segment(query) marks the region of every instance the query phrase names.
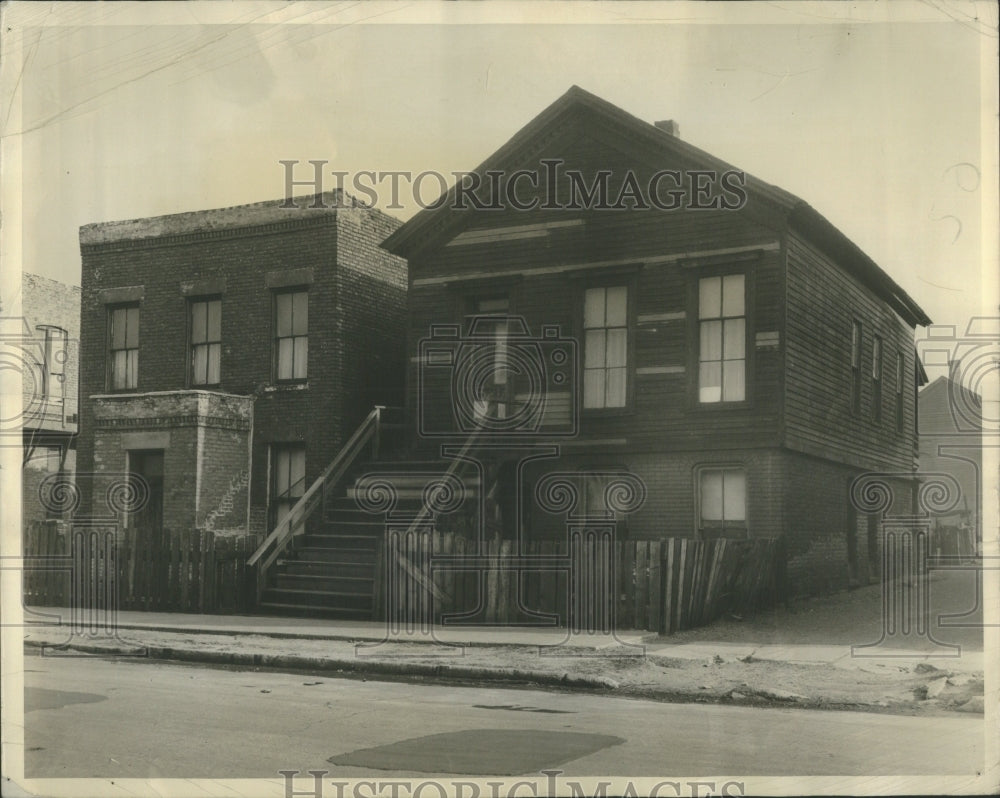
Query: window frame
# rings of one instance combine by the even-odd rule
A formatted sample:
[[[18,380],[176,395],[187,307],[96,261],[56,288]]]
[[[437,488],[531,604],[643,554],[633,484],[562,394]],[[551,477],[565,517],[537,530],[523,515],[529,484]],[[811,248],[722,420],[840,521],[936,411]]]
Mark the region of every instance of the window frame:
[[[895,397],[895,409],[896,431],[903,434],[905,426],[904,388],[905,378],[905,359],[903,353],[897,349],[896,356],[896,374]]]
[[[46,402],[53,404],[63,404],[65,400],[66,363],[69,357],[68,345],[69,345],[68,331],[56,325],[37,325],[36,330],[41,331],[44,337],[42,355],[42,395]],[[54,346],[53,341],[58,338],[57,334],[61,334],[61,350],[64,356],[61,362],[53,356]],[[52,390],[54,381],[61,386],[58,396],[54,394]],[[54,370],[53,365],[58,365],[59,371]]]
[[[755,332],[755,269],[753,263],[726,262],[711,266],[692,266],[688,287],[688,386],[689,406],[697,411],[704,412],[729,411],[733,409],[752,407],[754,394],[753,376],[755,372],[755,348],[753,344]],[[708,278],[721,278],[741,274],[744,279],[744,316],[744,398],[739,400],[703,402],[700,395],[701,359],[700,280]]]
[[[188,297],[187,302],[187,387],[198,389],[208,389],[217,388],[222,385],[222,323],[223,297],[219,294]],[[206,341],[196,344],[194,342],[194,305],[199,304],[207,304],[212,302],[219,302],[219,329],[218,340],[212,341],[207,339],[207,329],[206,332]],[[219,377],[218,381],[199,383],[195,381],[195,346],[210,346],[219,346],[219,360],[218,367]]]
[[[308,477],[307,472],[307,448],[305,443],[301,441],[276,441],[268,444],[268,467],[267,510],[269,527],[272,531],[279,523],[279,512],[281,507],[287,506],[289,513],[305,492],[307,488]],[[278,482],[278,457],[284,453],[290,454],[300,452],[302,456],[302,467],[301,490],[296,494],[291,494],[283,500],[277,492]],[[292,478],[291,461],[289,461],[289,480]],[[296,482],[288,486],[287,490],[290,491]]]
[[[884,373],[884,341],[880,335],[874,334],[872,341],[871,387],[872,391],[871,420],[873,424],[881,424],[882,418],[882,408]]]
[[[694,470],[695,512],[695,531],[698,539],[702,540],[723,538],[732,539],[750,539],[749,484],[749,470],[744,462],[721,462],[719,463],[704,463],[696,466]],[[723,473],[722,503],[725,508],[725,472],[740,472],[743,477],[743,517],[741,525],[727,525],[724,516],[721,524],[716,523],[706,524],[702,514],[703,494],[703,480],[706,475],[713,472]],[[740,537],[725,532],[739,529],[743,531]],[[719,534],[706,536],[706,531],[716,530]]]
[[[105,304],[106,320],[106,391],[114,393],[124,393],[139,391],[139,359],[141,340],[141,301]],[[134,384],[119,388],[114,386],[114,353],[120,351],[135,351]],[[113,322],[114,314],[123,309],[126,313],[126,346],[122,349],[113,349]],[[128,347],[127,334],[128,322],[127,318],[129,309],[137,312],[136,329],[137,340],[135,347]],[[128,372],[126,363],[126,377]]]
[[[864,339],[864,326],[861,320],[856,317],[852,319],[849,359],[849,364],[851,371],[851,382],[850,407],[852,415],[860,417],[862,410],[862,386]]]
[[[272,327],[272,382],[277,385],[302,385],[308,383],[309,367],[309,299],[310,290],[308,285],[299,285],[271,289],[271,301],[272,309],[271,315]],[[304,335],[297,335],[279,336],[278,311],[279,296],[304,294],[306,298],[306,331]],[[292,370],[293,376],[289,378],[280,378],[280,341],[292,338]],[[294,355],[297,339],[305,339],[306,352],[305,357],[305,376],[298,377],[294,376]],[[294,318],[294,299],[292,299],[293,307],[293,320]]]
[[[578,345],[578,368],[577,383],[579,392],[578,405],[583,415],[595,417],[626,415],[634,412],[635,371],[636,299],[636,274],[639,266],[628,270],[588,277],[579,284],[575,313]],[[625,393],[624,405],[587,407],[585,402],[586,344],[586,329],[622,329],[618,327],[585,328],[585,311],[587,290],[606,289],[624,287],[626,294],[625,328],[626,333]],[[603,368],[607,372],[606,364]]]

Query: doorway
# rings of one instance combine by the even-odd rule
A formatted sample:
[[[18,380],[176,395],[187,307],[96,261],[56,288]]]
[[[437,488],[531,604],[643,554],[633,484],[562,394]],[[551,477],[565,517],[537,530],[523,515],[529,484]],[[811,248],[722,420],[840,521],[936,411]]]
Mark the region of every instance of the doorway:
[[[139,505],[135,510],[129,513],[127,523],[128,527],[161,530],[163,526],[164,484],[164,449],[156,450],[129,450],[127,468],[130,480],[137,482],[141,481],[146,484],[136,485],[133,491]],[[145,503],[141,503],[143,497],[147,497]]]

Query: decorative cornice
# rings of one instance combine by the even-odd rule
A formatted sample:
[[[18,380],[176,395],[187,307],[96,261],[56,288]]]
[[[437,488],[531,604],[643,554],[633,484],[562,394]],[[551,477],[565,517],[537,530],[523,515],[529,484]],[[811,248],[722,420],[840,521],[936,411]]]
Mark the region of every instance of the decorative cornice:
[[[95,429],[157,429],[198,426],[241,431],[249,431],[250,423],[248,419],[238,419],[216,416],[202,416],[195,414],[188,415],[141,418],[129,418],[99,419],[95,420]]]
[[[81,253],[89,253],[158,248],[208,241],[278,234],[299,228],[327,225],[335,226],[336,214],[323,214],[276,222],[247,225],[216,230],[204,230],[132,239],[123,239],[107,242],[81,243]]]

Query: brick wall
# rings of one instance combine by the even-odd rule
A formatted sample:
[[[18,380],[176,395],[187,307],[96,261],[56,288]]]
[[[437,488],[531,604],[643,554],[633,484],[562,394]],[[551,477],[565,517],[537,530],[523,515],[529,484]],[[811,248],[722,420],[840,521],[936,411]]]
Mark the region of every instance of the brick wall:
[[[202,293],[222,293],[222,354],[219,392],[253,396],[253,443],[248,478],[252,531],[263,531],[268,491],[268,453],[272,443],[306,442],[306,483],[317,477],[373,403],[399,403],[401,371],[389,365],[403,358],[406,264],[377,246],[400,222],[374,209],[276,210],[274,202],[265,208],[229,209],[132,222],[92,226],[81,231],[83,270],[81,355],[81,387],[84,398],[105,393],[107,289],[141,285],[138,392],[184,390],[188,380],[187,304],[190,297]],[[276,273],[309,284],[309,346],[307,383],[281,386],[272,381],[273,320],[271,278]],[[226,473],[201,519],[228,526],[228,496],[239,505],[241,487],[231,481],[241,469]],[[92,411],[86,400],[81,411],[80,463],[93,463]],[[204,444],[226,458],[227,440],[207,435]],[[266,215],[266,224],[252,224],[259,214]]]

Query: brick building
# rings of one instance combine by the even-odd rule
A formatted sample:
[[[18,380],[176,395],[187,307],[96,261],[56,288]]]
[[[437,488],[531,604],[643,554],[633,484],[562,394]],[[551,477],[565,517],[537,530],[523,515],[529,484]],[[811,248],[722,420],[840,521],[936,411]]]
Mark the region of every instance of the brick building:
[[[44,507],[39,494],[44,480],[54,474],[61,474],[71,480],[75,471],[78,410],[78,350],[81,288],[25,272],[22,276],[21,315],[18,347],[21,351],[24,412],[22,419],[24,450],[22,477],[22,516],[24,522],[43,519],[53,514],[53,508]]]
[[[99,514],[110,482],[128,471],[145,477],[147,503],[126,524],[258,533],[269,530],[328,464],[347,437],[374,404],[399,404],[402,392],[407,264],[378,246],[400,222],[337,191],[297,201],[301,208],[288,208],[279,200],[229,208],[83,226],[80,232],[82,263],[80,467],[94,476],[81,486],[84,511]]]
[[[552,471],[631,472],[648,489],[644,506],[619,522],[618,534],[636,539],[676,536],[779,537],[784,541],[791,589],[798,594],[842,589],[878,573],[878,525],[851,498],[851,482],[867,472],[896,474],[896,513],[911,509],[916,455],[915,395],[924,374],[914,347],[914,328],[930,321],[913,300],[861,250],[809,205],[681,140],[674,122],[647,123],[574,86],[487,159],[449,200],[410,219],[383,246],[409,261],[408,419],[432,443],[478,424],[497,433],[521,432],[535,444],[560,445],[559,459],[532,462],[519,471],[502,462],[487,493],[521,499],[500,508],[505,534],[542,538],[564,534],[563,521],[540,509],[531,488]],[[462,341],[470,364],[489,351],[504,368],[463,370]],[[543,358],[537,371],[510,358],[533,349]],[[564,345],[562,366],[554,367],[558,339],[576,341],[576,359]],[[600,485],[587,486],[587,504],[601,501]]]

